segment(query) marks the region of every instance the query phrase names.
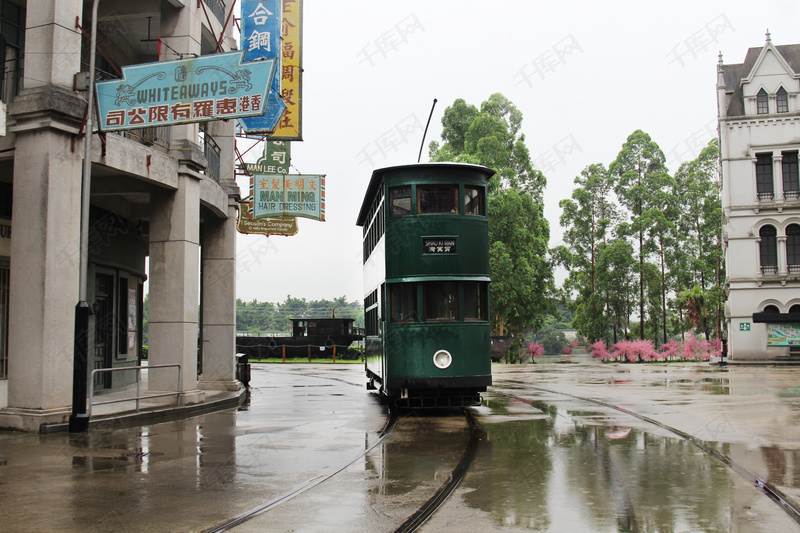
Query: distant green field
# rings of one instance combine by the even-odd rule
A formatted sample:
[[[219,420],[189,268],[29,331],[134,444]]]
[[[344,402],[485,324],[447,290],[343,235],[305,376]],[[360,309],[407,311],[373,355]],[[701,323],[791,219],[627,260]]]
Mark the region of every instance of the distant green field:
[[[313,358],[309,361],[308,357],[302,358],[288,358],[287,356],[285,363],[333,363],[332,358]],[[250,363],[265,363],[280,364],[284,362],[281,358],[269,358],[263,359],[251,358],[247,361]],[[360,359],[352,360],[354,359],[340,359],[337,357],[335,364],[364,364]]]

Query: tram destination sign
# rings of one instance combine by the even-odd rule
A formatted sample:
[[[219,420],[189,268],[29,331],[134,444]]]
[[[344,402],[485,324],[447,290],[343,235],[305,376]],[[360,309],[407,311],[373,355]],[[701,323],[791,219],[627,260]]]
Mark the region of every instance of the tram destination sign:
[[[423,237],[423,254],[457,254],[457,237]]]
[[[236,51],[231,53],[213,54],[189,59],[159,62],[123,67],[123,79],[96,83],[96,92],[101,130],[112,131],[262,115],[266,109],[266,104],[276,65],[276,58],[247,63],[243,62],[245,51]]]

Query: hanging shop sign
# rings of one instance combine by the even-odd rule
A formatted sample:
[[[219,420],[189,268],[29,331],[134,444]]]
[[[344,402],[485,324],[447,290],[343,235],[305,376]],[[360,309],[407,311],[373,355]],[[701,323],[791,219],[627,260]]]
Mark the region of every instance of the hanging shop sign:
[[[275,71],[276,59],[269,59],[248,63],[243,62],[245,51],[208,55],[190,59],[160,62],[123,67],[123,79],[96,83],[96,92],[101,130],[112,131],[260,115],[264,113],[270,84]]]
[[[249,173],[274,174],[288,174],[291,164],[291,143],[288,141],[277,141],[267,140],[264,144],[263,156],[255,163],[246,163],[246,167]]]
[[[770,323],[766,326],[768,335],[767,346],[800,346],[800,323]]]
[[[286,106],[282,110],[277,107],[269,109],[263,117],[239,120],[246,133],[270,133],[270,139],[302,141],[302,20],[303,4],[302,0],[280,0],[280,43],[277,48],[281,64],[276,70],[274,90],[279,90],[279,101]],[[277,11],[269,8],[273,3],[269,0],[250,0],[242,3],[243,47],[248,49],[247,55],[248,61],[252,54],[264,54],[263,57],[273,57],[265,52],[261,44],[266,42],[265,32],[269,31],[271,39],[274,26],[272,16],[266,15],[265,10],[273,14]],[[277,49],[270,40],[271,51]],[[249,5],[256,5],[251,12]]]
[[[301,217],[321,221],[325,221],[325,175],[285,174],[257,174],[253,174],[253,179],[251,183],[251,211],[253,219],[281,216]]]
[[[250,212],[250,208],[248,203],[241,203],[237,230],[241,233],[246,234],[279,235],[290,236],[298,233],[298,225],[295,217],[275,217],[256,219],[254,220]]]
[[[242,12],[242,49],[246,51],[245,60],[249,62],[262,59],[276,59],[276,69],[271,82],[271,87],[264,115],[240,119],[245,132],[272,132],[276,127],[286,108],[286,104],[282,100],[280,95],[281,85],[280,74],[281,38],[281,0],[242,0],[241,6]]]

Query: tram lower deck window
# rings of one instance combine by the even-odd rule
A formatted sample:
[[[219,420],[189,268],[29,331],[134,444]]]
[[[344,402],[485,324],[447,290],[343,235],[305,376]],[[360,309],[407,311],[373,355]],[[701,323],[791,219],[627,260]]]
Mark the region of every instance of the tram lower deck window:
[[[391,319],[395,322],[409,322],[417,320],[417,300],[416,296],[417,290],[417,283],[404,283],[402,284],[396,284],[391,286]]]
[[[426,321],[455,321],[457,318],[457,282],[452,282],[442,281],[440,282],[428,282],[423,285],[424,311]]]
[[[458,185],[417,185],[418,205],[418,212],[421,214],[450,213],[456,214],[459,212],[458,205]]]

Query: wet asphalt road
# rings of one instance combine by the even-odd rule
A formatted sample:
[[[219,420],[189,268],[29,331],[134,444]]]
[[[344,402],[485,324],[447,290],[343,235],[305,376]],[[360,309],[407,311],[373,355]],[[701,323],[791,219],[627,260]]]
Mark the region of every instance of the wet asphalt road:
[[[227,531],[394,532],[447,481],[462,458],[471,432],[461,411],[403,414],[385,438],[379,437],[390,416],[365,388],[361,365],[254,365],[250,400],[243,408],[178,421],[115,430],[94,428],[88,435],[0,433],[0,530],[19,532],[99,532],[210,531],[244,515],[250,518]],[[609,531],[800,531],[800,524],[759,485],[775,489],[791,505],[800,499],[800,367],[719,367],[706,364],[602,365],[579,356],[530,365],[493,365],[494,387],[484,395],[484,405],[471,410],[480,425],[481,440],[465,478],[420,531]]]

